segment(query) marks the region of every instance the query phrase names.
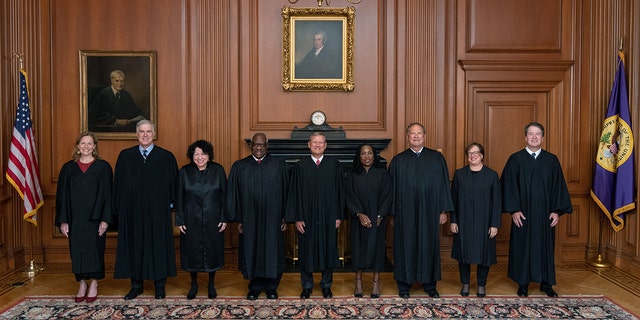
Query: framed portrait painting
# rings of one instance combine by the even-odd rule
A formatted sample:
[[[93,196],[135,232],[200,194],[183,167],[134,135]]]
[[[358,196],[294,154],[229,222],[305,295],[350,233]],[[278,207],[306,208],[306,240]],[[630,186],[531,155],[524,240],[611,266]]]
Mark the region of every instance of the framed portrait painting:
[[[351,7],[341,8],[298,8],[284,7],[282,11],[283,23],[283,64],[282,85],[284,91],[312,91],[319,90],[354,91],[353,61],[355,20],[355,8]]]
[[[80,104],[81,130],[88,130],[94,132],[99,138],[108,139],[136,139],[135,126],[138,121],[146,119],[156,123],[157,108],[156,103],[156,51],[88,51],[80,50],[80,86],[81,98]]]

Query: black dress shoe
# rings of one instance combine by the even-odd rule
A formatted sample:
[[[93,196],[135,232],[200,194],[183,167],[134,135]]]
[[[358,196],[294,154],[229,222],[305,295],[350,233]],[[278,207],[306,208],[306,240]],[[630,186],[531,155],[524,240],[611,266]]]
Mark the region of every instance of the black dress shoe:
[[[165,288],[163,287],[156,287],[155,290],[155,299],[164,299],[166,296],[165,292]]]
[[[215,299],[217,296],[217,292],[214,286],[210,285],[208,287],[208,298],[211,299]]]
[[[187,294],[187,299],[190,300],[194,299],[195,298],[198,291],[198,286],[191,286],[191,287]]]
[[[409,298],[410,296],[409,292],[405,291],[400,291],[399,293],[399,297],[404,298]]]
[[[260,293],[259,291],[251,290],[250,290],[246,297],[248,301],[249,300],[254,300],[258,299]]]
[[[129,300],[134,299],[143,292],[143,289],[141,288],[133,288],[124,296],[124,300]]]
[[[486,290],[484,286],[478,286],[478,291],[476,295],[481,298],[486,296]]]
[[[520,285],[518,289],[517,294],[520,297],[528,297],[528,286],[524,285]]]
[[[460,295],[464,297],[470,296],[469,295],[469,284],[463,284],[461,291],[460,290]]]
[[[312,289],[303,289],[300,295],[301,300],[302,299],[306,299],[310,298],[311,290]]]
[[[267,299],[277,299],[278,297],[277,291],[275,290],[266,290],[266,295]]]
[[[434,298],[439,298],[440,296],[437,290],[435,289],[430,289],[432,290],[428,290],[427,292],[429,296],[429,297]]]
[[[330,288],[323,288],[322,291],[323,297],[326,298],[332,298],[333,296],[333,294]]]
[[[540,290],[545,293],[549,297],[558,297],[558,295],[551,286],[545,287],[543,287],[541,286]]]

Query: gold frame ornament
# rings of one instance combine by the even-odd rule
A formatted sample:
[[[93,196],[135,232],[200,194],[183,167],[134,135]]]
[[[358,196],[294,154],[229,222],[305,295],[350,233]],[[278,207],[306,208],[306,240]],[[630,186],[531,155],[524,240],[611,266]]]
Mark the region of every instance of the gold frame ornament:
[[[355,86],[354,79],[354,49],[355,7],[335,8],[298,8],[284,7],[282,11],[283,25],[282,24],[283,38],[282,86],[284,91],[353,91]],[[322,67],[308,67],[311,59],[304,59],[311,56],[314,51],[317,58],[322,56],[326,58],[316,60],[322,63]],[[314,46],[319,39],[322,43],[323,47]],[[328,69],[336,72],[325,73]]]

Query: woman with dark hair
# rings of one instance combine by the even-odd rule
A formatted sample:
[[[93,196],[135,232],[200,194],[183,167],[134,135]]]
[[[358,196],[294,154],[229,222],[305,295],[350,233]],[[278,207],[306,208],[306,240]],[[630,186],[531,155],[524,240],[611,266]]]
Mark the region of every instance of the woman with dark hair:
[[[497,172],[483,165],[484,149],[482,145],[474,142],[468,145],[465,150],[469,165],[455,171],[451,188],[451,193],[455,209],[451,213],[450,229],[454,236],[451,256],[458,261],[462,288],[460,294],[464,296],[469,296],[470,276],[471,264],[477,264],[477,297],[483,297],[487,294],[485,288],[490,266],[496,263],[496,241],[495,237],[501,224],[502,200],[500,183]]]
[[[386,225],[383,220],[389,214],[391,203],[391,180],[385,166],[381,161],[373,146],[369,144],[363,144],[357,148],[354,158],[354,168],[348,175],[346,186],[346,204],[350,218],[350,225],[352,260],[353,268],[356,274],[354,297],[363,297],[362,276],[363,270],[373,270],[373,283],[371,298],[376,298],[380,297],[379,274],[384,268],[386,260],[385,245]]]
[[[176,202],[176,213],[175,224],[180,230],[180,263],[183,270],[190,272],[191,280],[191,286],[186,299],[194,299],[198,291],[197,272],[205,272],[209,273],[208,290],[208,297],[212,299],[216,297],[217,293],[214,284],[215,272],[224,265],[224,240],[222,232],[226,229],[227,221],[224,208],[227,178],[224,169],[220,164],[214,162],[214,148],[210,142],[203,140],[197,140],[188,147],[187,155],[191,162],[182,167],[179,172],[178,192]]]
[[[55,223],[69,240],[69,247],[72,265],[72,270],[79,285],[78,293],[75,298],[75,302],[94,302],[97,297],[97,280],[104,279],[104,258],[107,226],[112,222],[113,215],[111,208],[112,169],[109,163],[100,158],[98,150],[97,140],[93,132],[82,132],[77,139],[73,154],[73,160],[68,161],[62,166],[58,178],[56,197],[56,214]],[[87,280],[91,281],[87,287]]]

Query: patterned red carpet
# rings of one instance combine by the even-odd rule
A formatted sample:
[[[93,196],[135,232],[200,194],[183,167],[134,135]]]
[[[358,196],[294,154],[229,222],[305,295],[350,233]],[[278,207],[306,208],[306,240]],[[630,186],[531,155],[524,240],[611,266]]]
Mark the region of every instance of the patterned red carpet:
[[[594,319],[638,319],[603,296],[581,296],[553,298],[535,297],[531,298],[499,297],[473,298],[445,297],[437,299],[419,298],[404,299],[391,296],[382,297],[378,299],[343,297],[328,299],[316,298],[305,300],[294,298],[284,298],[276,300],[261,299],[254,301],[249,301],[242,298],[219,298],[212,300],[202,298],[190,300],[180,297],[172,297],[162,300],[156,300],[150,297],[140,297],[131,301],[124,301],[121,296],[101,297],[94,303],[75,303],[70,296],[40,296],[26,298],[16,305],[0,313],[0,319],[212,319],[404,319],[433,318],[544,319],[556,318],[565,319],[581,318]]]

